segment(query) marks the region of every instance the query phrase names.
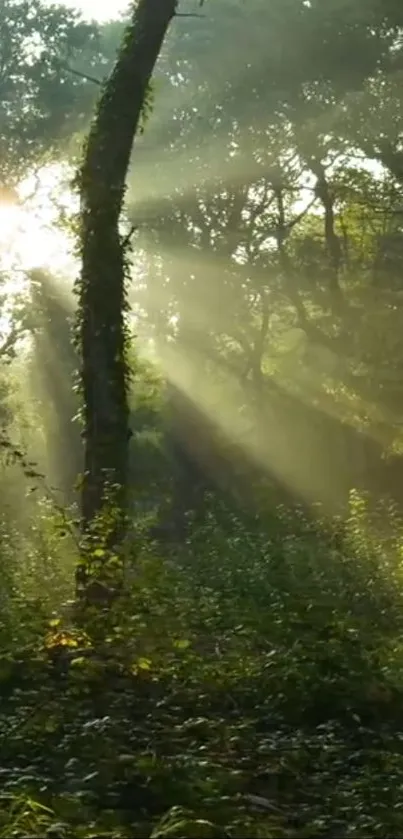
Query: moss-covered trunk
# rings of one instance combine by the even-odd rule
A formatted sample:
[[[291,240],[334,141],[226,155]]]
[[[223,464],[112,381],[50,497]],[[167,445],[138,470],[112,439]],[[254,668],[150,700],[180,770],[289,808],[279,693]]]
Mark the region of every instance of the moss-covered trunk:
[[[133,143],[142,113],[151,76],[170,22],[175,13],[176,0],[139,0],[125,33],[115,66],[102,91],[87,142],[79,179],[81,203],[80,234],[82,269],[78,284],[79,310],[77,336],[82,358],[81,380],[83,404],[85,459],[82,493],[82,521],[85,532],[104,509],[106,491],[113,488],[115,506],[120,512],[119,533],[121,537],[127,491],[127,472],[129,439],[128,382],[125,348],[125,281],[126,265],[125,244],[119,232],[119,224],[125,193],[126,179]],[[120,538],[115,527],[114,539]]]

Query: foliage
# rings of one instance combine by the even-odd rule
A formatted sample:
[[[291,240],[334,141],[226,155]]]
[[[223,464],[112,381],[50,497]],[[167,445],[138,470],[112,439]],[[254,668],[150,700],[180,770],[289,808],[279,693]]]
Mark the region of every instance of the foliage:
[[[224,433],[275,472],[285,476],[295,495],[314,500],[319,497],[332,509],[345,501],[349,486],[369,486],[376,492],[391,491],[400,499],[398,454],[401,449],[401,334],[399,316],[401,301],[401,103],[401,12],[395,4],[353,3],[342,10],[339,3],[254,4],[254,16],[245,4],[234,1],[211,7],[201,19],[178,18],[159,62],[155,112],[138,147],[138,167],[129,181],[133,224],[139,224],[133,268],[133,304],[138,312],[139,332],[155,340],[162,369],[207,413],[210,409]],[[348,43],[348,61],[339,59]]]
[[[1,5],[0,16],[1,45],[0,50],[1,73],[0,78],[0,159],[0,184],[8,189],[20,180],[35,161],[77,126],[76,117],[86,98],[88,108],[92,100],[92,84],[70,72],[83,50],[90,65],[98,55],[97,30],[80,19],[79,15],[62,5],[46,5],[37,0],[4,0]],[[71,112],[75,115],[73,121],[68,117]]]
[[[0,836],[112,839],[180,837],[382,837],[402,834],[403,730],[401,450],[402,371],[401,298],[402,242],[402,6],[395,0],[376,2],[226,0],[204,5],[201,16],[176,16],[158,62],[152,113],[148,79],[158,50],[142,40],[147,74],[134,91],[119,73],[133,46],[134,29],[117,52],[124,22],[107,25],[99,35],[63,7],[46,6],[19,0],[4,3],[0,13],[7,72],[0,86],[5,111],[1,178],[12,185],[42,153],[86,123],[96,88],[84,76],[103,79],[118,58],[95,115],[82,174],[83,273],[80,318],[87,321],[85,411],[102,416],[113,469],[123,452],[130,502],[126,540],[120,557],[107,545],[113,506],[89,544],[89,569],[104,577],[89,580],[94,595],[84,612],[71,596],[78,555],[75,514],[65,510],[31,453],[36,430],[31,428],[28,448],[13,441],[11,391],[20,369],[6,346],[1,384],[2,508],[0,512],[0,753]],[[36,421],[46,450],[58,453],[57,469],[71,484],[80,463],[78,434],[71,431],[71,376],[76,360],[69,333],[71,311],[43,271],[31,300],[42,319],[35,336]],[[134,130],[125,121],[131,106],[140,131],[128,188],[135,237],[130,294],[137,336],[106,365],[103,350],[117,349],[109,330],[121,322],[128,236],[118,227]],[[110,437],[110,416],[119,406],[118,378],[127,364],[132,378],[122,429]],[[123,433],[129,418],[133,430],[130,451]],[[101,399],[107,384],[113,392],[106,411]],[[154,361],[140,361],[142,340]],[[22,472],[12,494],[10,470]]]
[[[394,532],[374,532],[362,498],[354,497],[344,536],[340,525],[309,520],[299,511],[274,510],[270,519],[255,523],[213,503],[204,527],[192,532],[187,546],[163,560],[145,540],[138,554],[126,598],[116,609],[110,633],[99,646],[73,628],[68,611],[56,619],[49,613],[47,628],[36,618],[37,634],[32,633],[29,611],[19,613],[19,640],[4,636],[1,661],[2,703],[0,722],[2,745],[2,836],[19,829],[24,835],[93,836],[302,836],[399,834],[403,820],[396,803],[403,770],[400,707],[402,695],[400,635],[402,631],[401,558],[403,526],[396,518]]]

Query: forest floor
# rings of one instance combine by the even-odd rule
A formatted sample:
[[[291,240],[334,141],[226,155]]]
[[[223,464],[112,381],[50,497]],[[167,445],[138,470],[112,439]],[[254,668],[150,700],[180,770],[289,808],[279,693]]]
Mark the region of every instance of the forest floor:
[[[392,535],[378,536],[370,527],[358,502],[343,533],[277,509],[264,529],[231,515],[209,516],[181,548],[162,556],[154,544],[137,546],[135,578],[124,602],[105,619],[103,637],[95,643],[84,633],[38,608],[38,601],[10,591],[1,616],[0,689],[0,837],[57,837],[69,839],[136,837],[379,837],[403,835],[403,644],[402,529],[397,522]]]

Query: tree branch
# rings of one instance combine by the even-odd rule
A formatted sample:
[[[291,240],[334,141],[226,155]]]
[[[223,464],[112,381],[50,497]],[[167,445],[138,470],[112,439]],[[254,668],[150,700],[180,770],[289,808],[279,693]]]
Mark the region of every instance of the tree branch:
[[[63,69],[78,77],[91,82],[91,83],[95,84],[100,87],[102,86],[103,82],[104,81],[80,71],[76,70],[72,68],[68,65],[62,65]]]
[[[17,341],[20,336],[19,331],[16,327],[13,327],[8,335],[0,346],[0,360],[5,355],[7,355],[14,347],[15,342]]]

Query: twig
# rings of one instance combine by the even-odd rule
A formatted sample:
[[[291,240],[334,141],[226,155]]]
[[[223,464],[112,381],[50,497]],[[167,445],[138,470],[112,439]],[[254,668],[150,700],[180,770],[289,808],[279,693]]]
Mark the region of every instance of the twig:
[[[283,811],[275,805],[270,802],[267,798],[260,796],[252,794],[248,794],[244,796],[248,802],[254,805],[266,810],[271,811],[279,815],[284,816]]]
[[[102,86],[103,82],[104,81],[83,72],[76,70],[72,68],[68,65],[61,65],[65,70],[78,77],[91,82],[98,86]]]
[[[130,242],[130,240],[133,235],[138,229],[138,225],[137,225],[132,224],[130,228],[128,233],[122,240],[122,247],[125,249]]]
[[[62,504],[57,499],[55,489],[47,484],[45,475],[38,471],[36,463],[30,462],[21,450],[9,438],[7,431],[0,428],[0,449],[3,449],[9,454],[11,461],[19,465],[24,475],[27,479],[34,480],[41,486],[45,496],[52,505],[55,511],[60,515],[64,528],[70,535],[79,550],[80,548],[80,541],[78,528],[69,519]]]

